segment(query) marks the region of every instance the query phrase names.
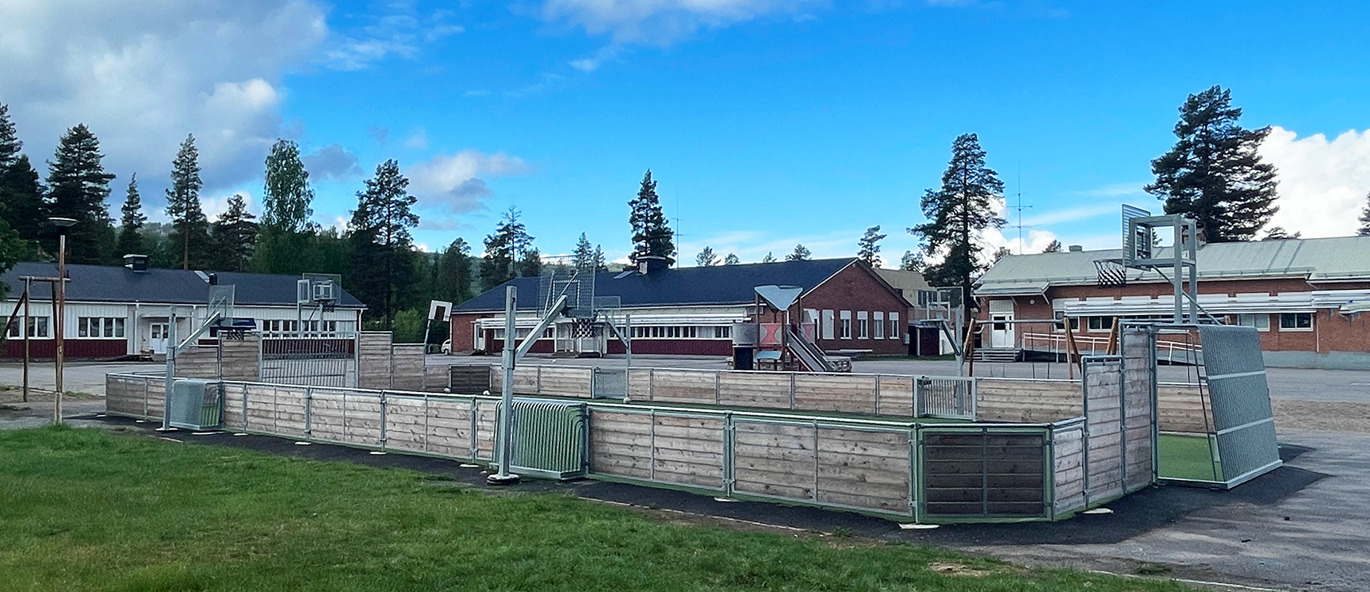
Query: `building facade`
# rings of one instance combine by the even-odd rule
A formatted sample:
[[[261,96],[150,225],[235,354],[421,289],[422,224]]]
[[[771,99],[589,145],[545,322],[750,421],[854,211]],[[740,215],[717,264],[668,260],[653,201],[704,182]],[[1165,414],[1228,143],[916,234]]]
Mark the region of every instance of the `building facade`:
[[[907,350],[907,300],[868,265],[856,259],[821,260],[704,267],[647,269],[595,274],[595,298],[613,303],[601,311],[601,318],[609,318],[620,331],[630,334],[634,354],[732,355],[733,324],[759,320],[768,323],[786,323],[786,313],[763,311],[758,320],[754,287],[766,285],[800,286],[804,291],[788,311],[788,323],[805,332],[823,351],[898,354]],[[536,324],[540,278],[518,278],[457,306],[450,318],[453,350],[499,351],[503,347],[505,287],[516,287],[520,302],[516,338],[521,340]],[[591,348],[605,354],[624,353],[625,346],[609,329],[588,337],[584,324],[564,318],[541,336],[530,351],[545,353],[573,350],[577,340],[596,340]]]
[[[1202,315],[1229,324],[1255,326],[1260,333],[1268,366],[1370,368],[1370,295],[1370,236],[1205,244],[1197,250],[1198,300]],[[981,304],[981,320],[989,325],[981,347],[1040,350],[1050,343],[1059,343],[1063,325],[1046,321],[1070,317],[1078,339],[1088,343],[1107,338],[1115,318],[1170,320],[1175,307],[1172,283],[1154,271],[1129,270],[1126,285],[1100,286],[1095,261],[1122,258],[1122,250],[1073,251],[1005,256],[978,281],[975,293]]]
[[[297,276],[227,272],[209,273],[193,271],[148,268],[131,263],[124,267],[83,265],[68,265],[64,331],[66,357],[108,359],[137,355],[164,355],[171,332],[171,312],[174,307],[176,315],[175,335],[182,340],[201,326],[207,317],[210,282],[235,286],[234,318],[253,320],[256,329],[265,337],[302,335],[324,337],[356,333],[365,306],[340,288],[336,305],[328,313],[315,306],[297,307]],[[3,355],[10,358],[23,356],[25,331],[28,335],[30,355],[37,358],[54,357],[56,348],[52,282],[32,280],[28,318],[18,304],[25,288],[25,278],[56,278],[56,264],[22,262],[0,277],[7,289],[2,315],[8,315]]]

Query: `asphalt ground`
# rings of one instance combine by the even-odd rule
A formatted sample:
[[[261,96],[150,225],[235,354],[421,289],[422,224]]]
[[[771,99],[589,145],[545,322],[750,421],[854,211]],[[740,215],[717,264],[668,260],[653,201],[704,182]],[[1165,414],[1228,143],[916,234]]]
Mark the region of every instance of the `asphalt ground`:
[[[318,443],[300,447],[293,439],[226,433],[155,432],[156,423],[90,415],[74,419],[73,423],[128,430],[176,441],[250,449],[277,455],[414,470],[494,493],[560,493],[628,507],[680,521],[792,533],[837,533],[876,540],[934,545],[1030,564],[1130,574],[1140,571],[1177,579],[1227,583],[1268,589],[1346,592],[1370,590],[1370,498],[1370,458],[1355,452],[1370,444],[1370,435],[1309,432],[1282,432],[1284,467],[1229,492],[1169,485],[1154,486],[1111,503],[1108,514],[1080,515],[1055,523],[945,525],[931,530],[908,530],[889,520],[855,513],[761,501],[720,501],[709,495],[597,480],[561,482],[527,479],[513,487],[495,488],[486,485],[484,468],[463,467],[460,461],[396,454],[375,455],[366,450]]]

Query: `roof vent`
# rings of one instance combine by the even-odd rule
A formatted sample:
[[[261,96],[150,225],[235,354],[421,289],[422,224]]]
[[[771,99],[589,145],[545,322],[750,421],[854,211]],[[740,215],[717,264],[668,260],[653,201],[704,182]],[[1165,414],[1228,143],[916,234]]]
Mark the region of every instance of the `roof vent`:
[[[1084,250],[1083,249],[1082,245],[1070,245],[1068,248],[1069,252],[1081,252]]]
[[[149,267],[148,256],[140,254],[128,254],[123,256],[124,267],[136,273],[146,273]]]
[[[638,271],[640,274],[647,275],[669,268],[673,261],[668,257],[648,255],[642,255],[635,258],[638,266]]]

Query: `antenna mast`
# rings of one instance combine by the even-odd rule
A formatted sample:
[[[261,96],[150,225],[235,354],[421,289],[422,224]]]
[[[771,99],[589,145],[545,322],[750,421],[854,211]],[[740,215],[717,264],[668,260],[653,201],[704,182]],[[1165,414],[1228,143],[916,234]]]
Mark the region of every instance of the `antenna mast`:
[[[1022,220],[1023,210],[1032,208],[1032,205],[1023,205],[1022,200],[1023,194],[1021,190],[1021,164],[1018,171],[1018,179],[1017,183],[1018,189],[1016,196],[1016,206],[1010,206],[1010,209],[1016,210],[1017,220],[1016,229],[1017,227],[1017,239],[1019,254],[1024,254],[1026,245],[1023,240],[1023,231],[1024,227]]]

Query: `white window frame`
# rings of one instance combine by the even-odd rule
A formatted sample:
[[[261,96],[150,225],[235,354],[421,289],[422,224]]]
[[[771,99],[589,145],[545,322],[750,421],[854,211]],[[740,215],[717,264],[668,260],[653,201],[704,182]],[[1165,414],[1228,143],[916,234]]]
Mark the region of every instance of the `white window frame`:
[[[1314,317],[1314,313],[1280,313],[1280,332],[1309,332],[1313,331],[1315,322]],[[1307,315],[1309,322],[1307,327],[1297,327],[1297,318],[1302,315]],[[1286,317],[1295,319],[1295,327],[1286,327],[1284,321]]]
[[[1087,323],[1087,330],[1091,332],[1103,332],[1112,331],[1113,317],[1109,316],[1089,316]]]
[[[839,338],[845,340],[850,340],[852,337],[852,311],[844,310],[839,312]]]
[[[820,339],[831,340],[835,338],[835,322],[834,318],[835,314],[835,310],[825,309],[820,312],[820,322],[821,328],[820,335]]]
[[[857,338],[862,340],[870,338],[869,319],[869,313],[866,311],[857,311]]]
[[[1258,332],[1270,332],[1270,314],[1266,313],[1261,313],[1257,314],[1237,314],[1236,324],[1239,326],[1247,326],[1256,328]]]
[[[873,313],[873,339],[885,339],[885,313],[882,311],[877,311]]]
[[[49,317],[45,316],[33,316],[25,318],[25,325],[30,339],[47,339],[52,337],[52,324]]]
[[[890,312],[888,316],[889,328],[889,339],[901,339],[902,333],[902,328],[899,323],[899,312]]]

